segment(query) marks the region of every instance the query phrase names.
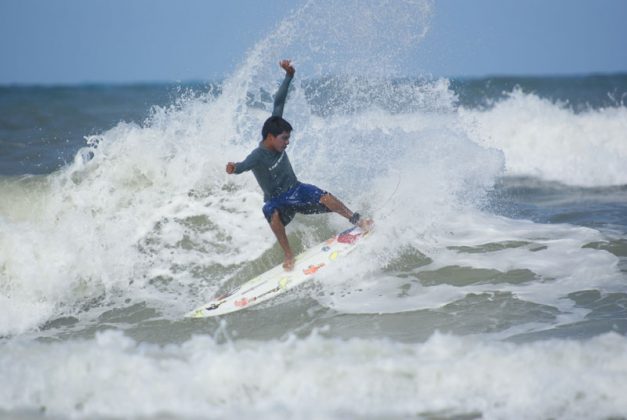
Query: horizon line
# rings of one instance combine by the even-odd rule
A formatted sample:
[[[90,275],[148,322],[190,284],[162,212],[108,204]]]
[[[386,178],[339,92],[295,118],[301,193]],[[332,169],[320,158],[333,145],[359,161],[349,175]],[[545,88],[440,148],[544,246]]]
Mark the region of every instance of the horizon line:
[[[226,76],[221,79],[198,79],[164,80],[166,79],[124,80],[111,81],[103,80],[67,82],[68,81],[53,82],[0,82],[0,88],[48,88],[71,87],[101,87],[105,86],[116,87],[147,86],[161,85],[178,86],[220,84],[229,77]],[[496,73],[481,75],[439,75],[427,74],[403,76],[396,76],[392,79],[422,78],[438,80],[438,79],[461,80],[503,79],[514,78],[524,78],[531,79],[601,77],[616,77],[627,76],[627,70],[621,71],[611,71],[605,72],[601,71],[564,73],[535,73],[531,74],[517,73]],[[301,80],[312,80],[312,78],[305,78]]]

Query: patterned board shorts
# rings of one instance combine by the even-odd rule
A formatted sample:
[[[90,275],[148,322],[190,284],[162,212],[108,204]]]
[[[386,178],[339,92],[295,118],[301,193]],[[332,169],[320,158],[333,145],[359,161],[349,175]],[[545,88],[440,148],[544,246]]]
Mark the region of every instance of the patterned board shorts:
[[[297,183],[296,185],[286,192],[270,199],[265,204],[262,209],[265,216],[269,223],[273,213],[277,209],[282,222],[285,226],[291,222],[297,212],[304,214],[314,214],[331,212],[331,210],[324,205],[320,203],[320,198],[328,193],[313,185],[301,183]]]

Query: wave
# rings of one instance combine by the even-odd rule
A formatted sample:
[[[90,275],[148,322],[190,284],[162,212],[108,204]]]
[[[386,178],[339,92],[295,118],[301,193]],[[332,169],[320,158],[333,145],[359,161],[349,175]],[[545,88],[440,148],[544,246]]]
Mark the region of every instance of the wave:
[[[223,170],[227,160],[242,160],[258,141],[258,128],[267,114],[261,109],[249,107],[247,94],[236,84],[231,90],[226,85],[222,95],[186,99],[167,109],[156,109],[146,125],[119,123],[115,128],[89,138],[89,145],[78,153],[73,163],[50,176],[3,180],[0,190],[13,199],[0,203],[4,233],[0,239],[4,316],[0,324],[3,334],[23,332],[55,316],[72,315],[128,298],[171,304],[173,310],[186,311],[181,305],[200,304],[197,297],[209,295],[240,271],[247,262],[256,260],[275,243],[260,212],[262,197],[252,175],[228,176]],[[436,116],[422,110],[410,119],[375,109],[353,114],[338,114],[329,118],[293,109],[308,109],[302,101],[303,88],[296,86],[287,111],[297,128],[288,153],[300,179],[330,190],[354,208],[369,212],[388,226],[390,236],[412,219],[417,227],[440,220],[460,206],[471,206],[482,200],[502,167],[501,154],[475,145],[458,129],[445,127],[454,115]],[[308,231],[313,240],[320,241],[330,231],[296,221],[296,231]],[[338,227],[340,220],[322,216],[317,222]],[[431,90],[429,84],[415,89]]]
[[[351,207],[375,217],[379,240],[360,254],[365,263],[354,264],[352,274],[340,276],[371,294],[374,312],[390,312],[442,306],[464,293],[484,290],[477,286],[452,293],[444,285],[421,297],[418,288],[408,300],[377,299],[382,290],[366,288],[372,272],[377,280],[388,278],[387,268],[409,250],[419,250],[430,261],[432,272],[462,262],[471,268],[497,270],[528,269],[539,284],[511,290],[530,291],[536,301],[560,307],[564,294],[578,290],[588,261],[598,276],[591,288],[612,289],[621,279],[615,255],[582,246],[605,239],[598,231],[561,226],[545,228],[488,214],[491,189],[501,176],[532,172],[538,176],[585,184],[624,182],[625,169],[617,164],[625,153],[624,107],[575,114],[555,103],[519,91],[487,111],[459,108],[447,80],[421,80],[399,85],[379,73],[393,74],[405,51],[375,40],[379,32],[366,29],[390,23],[390,37],[418,43],[427,31],[431,2],[395,2],[392,8],[374,1],[363,9],[382,12],[350,17],[350,9],[335,5],[331,14],[325,2],[310,2],[282,22],[267,38],[260,41],[216,93],[182,95],[172,106],[155,108],[143,124],[120,123],[112,129],[90,137],[71,163],[55,173],[43,177],[1,178],[0,200],[0,335],[19,335],[60,317],[94,319],[110,308],[146,301],[166,319],[176,319],[217,291],[269,268],[281,260],[280,251],[261,213],[262,197],[252,175],[226,176],[225,162],[242,160],[259,142],[259,129],[272,107],[269,92],[275,91],[280,70],[275,62],[287,52],[293,52],[298,71],[284,116],[296,127],[288,151],[299,178],[333,192]],[[346,221],[331,215],[297,218],[290,228],[290,239],[300,251],[345,226]],[[357,74],[332,79],[341,89],[297,81],[302,72],[323,81],[328,68],[318,66],[321,55],[336,69],[357,64]],[[496,254],[468,255],[454,246],[478,247],[496,242],[524,243]],[[364,309],[350,300],[324,302],[344,312],[362,313]],[[371,72],[361,61],[380,52],[386,65]],[[581,257],[581,264],[558,266],[545,261],[566,261],[574,252]],[[552,294],[542,280],[562,285]],[[325,39],[340,29],[350,32],[337,39]],[[592,149],[608,161],[594,163]],[[550,154],[537,150],[539,142],[549,145]],[[389,282],[404,291],[407,282]],[[325,100],[332,112],[321,112]],[[346,48],[363,44],[365,50]],[[329,15],[334,19],[312,19]]]
[[[507,98],[496,103],[489,109],[460,108],[460,114],[467,124],[469,136],[479,144],[501,150],[505,157],[506,175],[535,177],[543,180],[560,182],[564,184],[589,187],[627,185],[627,166],[623,164],[627,159],[627,106],[616,106],[575,112],[565,103],[540,97],[533,93],[525,93],[520,89],[514,89]]]
[[[140,344],[118,332],[97,333],[95,339],[46,344],[14,342],[4,346],[0,358],[5,382],[12,386],[0,388],[0,409],[13,414],[35,412],[62,417],[128,417],[175,416],[216,418],[250,416],[265,418],[342,418],[358,416],[396,417],[413,416],[480,416],[486,418],[564,418],[579,419],[620,417],[627,411],[624,390],[627,385],[627,339],[614,333],[583,341],[551,340],[518,345],[436,334],[422,344],[405,344],[382,339],[334,339],[315,334],[303,339],[293,338],[281,341],[224,343],[207,336],[193,338],[186,342],[164,346]]]

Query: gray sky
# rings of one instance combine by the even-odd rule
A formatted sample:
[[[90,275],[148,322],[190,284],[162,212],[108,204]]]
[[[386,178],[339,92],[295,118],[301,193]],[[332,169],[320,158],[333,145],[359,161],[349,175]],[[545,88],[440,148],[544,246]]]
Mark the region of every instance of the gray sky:
[[[251,48],[290,13],[305,2],[298,0],[234,0],[230,1],[174,0],[0,0],[0,84],[20,83],[39,84],[101,82],[215,80],[230,74]],[[434,0],[429,32],[424,40],[411,53],[402,70],[408,76],[426,73],[438,76],[480,76],[500,74],[549,75],[627,72],[627,0]]]

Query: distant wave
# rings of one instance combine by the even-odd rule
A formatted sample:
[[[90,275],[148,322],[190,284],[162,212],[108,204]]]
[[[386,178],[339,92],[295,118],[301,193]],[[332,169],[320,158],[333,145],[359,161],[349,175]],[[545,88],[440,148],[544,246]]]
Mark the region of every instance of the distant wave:
[[[546,180],[587,187],[622,185],[627,184],[627,113],[627,107],[621,106],[592,109],[577,113],[563,103],[542,98],[533,93],[525,93],[519,89],[515,89],[489,109],[460,108],[459,112],[466,124],[471,138],[479,144],[501,150],[505,156],[506,175],[519,176],[532,176]]]

